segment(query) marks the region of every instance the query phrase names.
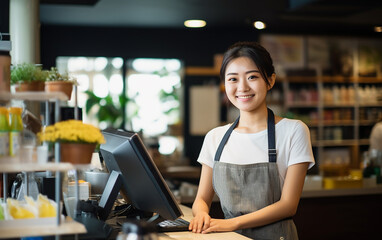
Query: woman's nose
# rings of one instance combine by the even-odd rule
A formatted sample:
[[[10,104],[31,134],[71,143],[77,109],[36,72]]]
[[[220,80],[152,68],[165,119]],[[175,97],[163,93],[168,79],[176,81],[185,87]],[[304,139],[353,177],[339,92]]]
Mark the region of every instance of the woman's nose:
[[[239,82],[238,89],[238,91],[248,91],[249,89],[249,85],[248,87],[247,81],[241,79]]]

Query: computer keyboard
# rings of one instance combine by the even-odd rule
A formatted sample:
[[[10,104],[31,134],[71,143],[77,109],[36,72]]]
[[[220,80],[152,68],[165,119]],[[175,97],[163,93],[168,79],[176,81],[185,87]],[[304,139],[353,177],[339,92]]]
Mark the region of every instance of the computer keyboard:
[[[184,231],[188,231],[189,222],[183,219],[179,218],[175,220],[165,220],[157,224],[159,233],[160,232],[175,232]]]

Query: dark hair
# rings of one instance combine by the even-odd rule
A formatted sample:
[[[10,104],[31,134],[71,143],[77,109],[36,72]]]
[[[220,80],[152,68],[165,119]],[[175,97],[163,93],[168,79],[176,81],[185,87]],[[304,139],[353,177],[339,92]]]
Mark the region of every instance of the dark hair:
[[[268,78],[275,72],[272,59],[268,51],[257,42],[237,42],[228,48],[224,55],[220,72],[220,77],[223,82],[225,78],[225,72],[228,64],[233,60],[240,57],[247,57],[255,63],[259,70],[261,75],[265,81],[268,86],[270,85]]]

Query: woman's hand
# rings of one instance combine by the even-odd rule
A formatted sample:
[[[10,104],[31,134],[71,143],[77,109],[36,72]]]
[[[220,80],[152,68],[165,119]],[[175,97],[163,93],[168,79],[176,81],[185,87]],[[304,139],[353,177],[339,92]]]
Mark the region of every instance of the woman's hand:
[[[204,234],[204,233],[217,232],[224,232],[237,230],[237,221],[236,221],[233,219],[211,219],[210,222],[209,227],[201,232]]]
[[[200,212],[191,220],[189,226],[189,230],[195,233],[200,233],[203,231],[204,231],[209,228],[210,224],[211,218],[206,212]]]

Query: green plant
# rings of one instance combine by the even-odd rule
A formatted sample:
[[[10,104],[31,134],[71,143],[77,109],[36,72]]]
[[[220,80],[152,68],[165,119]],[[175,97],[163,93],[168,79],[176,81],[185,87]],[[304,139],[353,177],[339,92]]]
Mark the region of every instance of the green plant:
[[[105,122],[108,127],[120,128],[124,129],[124,124],[126,120],[125,116],[125,108],[128,102],[134,101],[122,94],[118,97],[118,102],[114,101],[112,96],[109,95],[103,98],[98,97],[91,91],[84,92],[89,96],[86,102],[85,109],[86,113],[89,114],[92,112],[95,113],[95,116],[99,122]],[[94,108],[96,111],[92,111]]]
[[[11,84],[26,83],[35,81],[39,81],[44,82],[46,79],[48,75],[48,71],[42,69],[42,65],[39,65],[27,63],[22,63],[24,64],[18,64],[12,67],[11,70]]]
[[[47,75],[46,81],[58,81],[73,82],[71,83],[76,84],[77,82],[75,77],[69,75],[68,73],[62,74],[59,73],[57,68],[55,67],[51,67],[51,68],[48,72],[48,77]]]

